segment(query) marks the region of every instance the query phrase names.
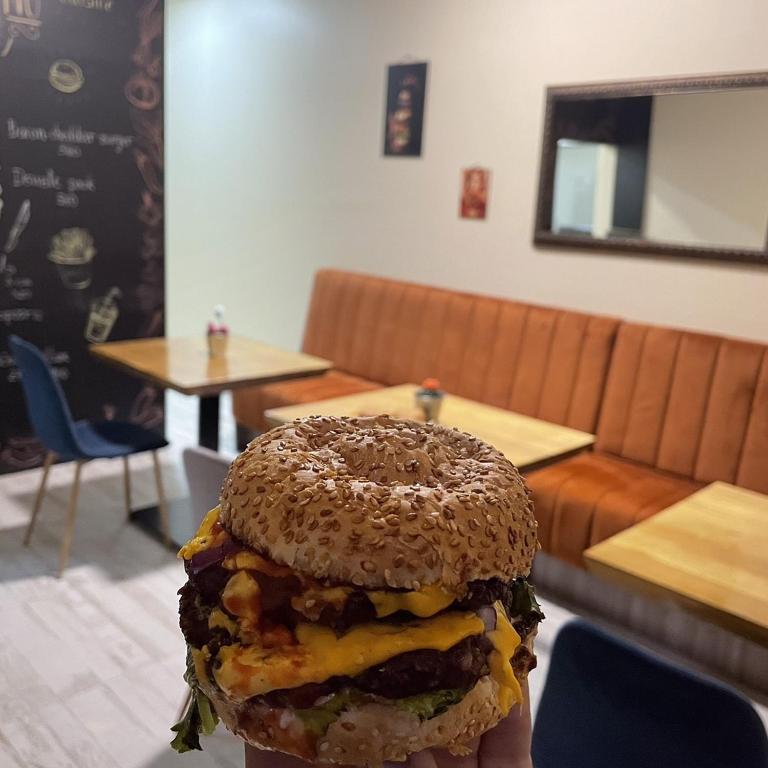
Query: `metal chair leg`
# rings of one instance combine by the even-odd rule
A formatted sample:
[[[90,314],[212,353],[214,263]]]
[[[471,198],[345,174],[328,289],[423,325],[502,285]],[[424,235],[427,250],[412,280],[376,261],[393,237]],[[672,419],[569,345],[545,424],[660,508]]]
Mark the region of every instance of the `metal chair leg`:
[[[154,469],[158,500],[158,505],[161,521],[161,528],[163,537],[163,541],[166,546],[170,546],[170,540],[168,512],[161,471],[159,459],[156,451],[152,451]]]
[[[80,480],[80,475],[84,461],[78,460],[75,467],[75,474],[73,484],[71,488],[67,512],[67,521],[60,553],[60,563],[58,575],[60,578],[66,567],[69,557],[70,547],[75,525],[77,502],[79,494]]]
[[[29,545],[38,514],[40,510],[45,493],[47,481],[50,469],[55,459],[55,452],[49,451],[45,456],[41,481],[36,496],[30,521],[23,542],[25,546]]]
[[[128,456],[123,456],[124,480],[125,501],[126,509],[126,513],[127,517],[130,517],[132,509],[131,488]]]

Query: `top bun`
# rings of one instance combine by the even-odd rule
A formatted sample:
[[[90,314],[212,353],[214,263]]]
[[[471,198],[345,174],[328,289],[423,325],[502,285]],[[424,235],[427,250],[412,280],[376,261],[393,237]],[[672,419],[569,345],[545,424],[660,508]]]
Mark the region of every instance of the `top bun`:
[[[453,589],[473,580],[497,577],[505,581],[528,575],[537,546],[536,526],[530,494],[516,468],[496,449],[467,434],[445,427],[380,416],[355,418],[311,417],[297,420],[267,432],[251,442],[230,468],[221,493],[221,522],[235,536],[276,562],[313,577],[370,588],[388,587],[414,589],[437,583]]]

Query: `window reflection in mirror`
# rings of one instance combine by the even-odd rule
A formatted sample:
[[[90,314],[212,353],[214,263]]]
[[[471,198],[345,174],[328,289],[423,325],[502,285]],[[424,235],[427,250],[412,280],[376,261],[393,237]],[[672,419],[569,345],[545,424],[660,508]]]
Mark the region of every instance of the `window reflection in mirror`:
[[[622,238],[696,246],[764,250],[768,226],[768,87],[612,98],[583,98],[554,101],[550,140],[554,145],[554,167],[549,232],[601,239]]]

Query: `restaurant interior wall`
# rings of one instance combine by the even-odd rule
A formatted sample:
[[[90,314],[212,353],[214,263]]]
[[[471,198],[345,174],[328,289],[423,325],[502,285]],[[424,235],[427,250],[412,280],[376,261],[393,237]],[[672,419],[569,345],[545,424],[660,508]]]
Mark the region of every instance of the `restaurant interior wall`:
[[[223,302],[234,330],[293,348],[299,345],[314,270],[334,266],[553,305],[767,340],[768,266],[533,248],[532,233],[546,85],[673,75],[768,69],[764,30],[768,28],[768,5],[762,0],[663,0],[565,3],[554,0],[419,0],[325,0],[321,3],[304,0],[169,0],[167,37],[168,297],[170,333],[201,333],[213,304]],[[386,65],[415,59],[430,62],[422,158],[394,158],[381,156]],[[458,218],[460,169],[477,164],[493,170],[487,221]]]

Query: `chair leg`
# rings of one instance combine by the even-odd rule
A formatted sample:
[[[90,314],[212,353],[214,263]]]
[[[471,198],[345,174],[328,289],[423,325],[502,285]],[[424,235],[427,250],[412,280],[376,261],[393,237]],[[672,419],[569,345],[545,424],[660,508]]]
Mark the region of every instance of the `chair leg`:
[[[168,547],[170,542],[168,512],[165,495],[160,464],[157,451],[152,451],[153,460],[158,500],[158,508],[160,513],[162,534],[164,544]]]
[[[31,518],[23,542],[25,546],[29,545],[38,514],[40,510],[45,493],[47,481],[50,469],[55,459],[55,452],[49,451],[45,456],[41,481],[36,496]]]
[[[126,513],[127,517],[130,517],[132,509],[131,488],[128,456],[123,456],[124,480],[125,501],[126,509]]]
[[[67,521],[60,553],[60,563],[58,576],[61,577],[66,567],[69,557],[70,547],[75,525],[77,503],[79,494],[81,468],[85,462],[78,460],[75,467],[75,474],[73,484],[71,488],[69,502],[67,512]]]

